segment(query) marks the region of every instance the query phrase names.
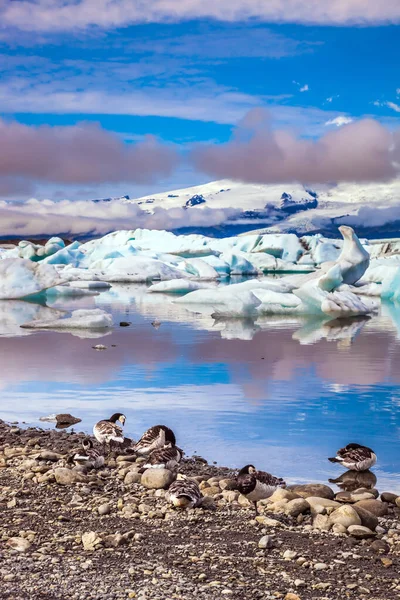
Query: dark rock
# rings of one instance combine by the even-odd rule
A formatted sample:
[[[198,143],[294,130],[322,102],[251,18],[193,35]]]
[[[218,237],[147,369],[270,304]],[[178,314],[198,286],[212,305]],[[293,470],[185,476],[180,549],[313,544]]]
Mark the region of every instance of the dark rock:
[[[127,327],[131,325],[131,322],[123,321],[122,321],[119,323],[120,327]]]
[[[358,514],[361,520],[362,525],[368,528],[373,531],[375,531],[375,528],[378,526],[379,522],[377,517],[369,511],[363,508],[356,503],[352,506]]]
[[[389,552],[390,548],[389,544],[383,540],[379,539],[373,541],[370,546],[371,550],[379,554],[386,554]]]
[[[382,502],[385,502],[391,504],[396,504],[396,500],[398,496],[399,495],[389,492],[383,492],[380,497]]]
[[[354,507],[358,506],[370,512],[374,515],[378,517],[382,517],[386,515],[388,511],[387,503],[382,502],[374,499],[368,500],[362,500],[353,505]]]
[[[67,413],[68,414],[57,414],[56,417],[56,427],[67,427],[78,423],[81,422],[81,419],[73,416],[72,415]]]
[[[333,500],[335,495],[333,491],[330,487],[323,484],[315,483],[308,484],[298,484],[289,486],[286,488],[295,492],[300,496],[304,498],[311,497],[319,497],[328,499]]]

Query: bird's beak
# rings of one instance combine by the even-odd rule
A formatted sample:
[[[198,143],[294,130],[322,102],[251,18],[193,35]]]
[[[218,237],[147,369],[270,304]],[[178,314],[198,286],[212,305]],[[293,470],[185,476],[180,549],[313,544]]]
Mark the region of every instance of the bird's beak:
[[[127,419],[123,416],[121,417],[119,418],[121,419],[119,419],[122,425],[124,425],[126,420]]]

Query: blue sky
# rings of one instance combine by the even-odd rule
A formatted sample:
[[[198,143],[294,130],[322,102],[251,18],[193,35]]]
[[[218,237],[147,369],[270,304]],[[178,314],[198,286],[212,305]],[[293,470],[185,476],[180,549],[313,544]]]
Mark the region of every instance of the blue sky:
[[[143,19],[169,21],[142,23],[119,22],[117,26],[86,22],[78,29],[59,13],[29,13],[29,6],[47,10],[45,1],[25,2],[18,0],[12,4],[20,11],[9,14],[5,9],[0,39],[0,116],[6,121],[15,120],[31,128],[41,125],[72,126],[83,121],[98,122],[103,129],[117,134],[124,144],[134,145],[150,134],[182,157],[197,143],[222,144],[230,139],[234,128],[249,110],[262,106],[269,110],[272,129],[289,129],[300,137],[317,139],[338,126],[326,123],[342,116],[356,120],[367,116],[375,119],[391,131],[397,129],[400,119],[399,26],[395,24],[399,17],[394,6],[382,7],[382,19],[366,0],[360,0],[359,21],[370,14],[368,23],[354,23],[354,16],[316,16],[323,24],[303,24],[311,15],[294,15],[292,23],[278,23],[267,15],[246,20],[240,17],[245,0],[234,3],[240,7],[229,22],[202,17],[183,20],[172,11],[165,18],[143,15]],[[164,189],[192,185],[212,178],[192,164],[180,163],[166,173],[157,172],[145,181],[93,181],[52,181],[50,176],[32,177],[34,185],[25,194],[32,192],[54,198],[66,196],[71,198],[126,193],[133,196]],[[137,8],[137,1],[118,0],[119,4]],[[76,22],[80,20],[79,5],[90,4],[89,0],[79,0]],[[61,9],[72,2],[58,0],[54,4]],[[200,12],[196,2],[192,2],[190,15]],[[101,19],[101,6],[108,4],[101,0],[97,19]],[[312,15],[314,1],[306,3]],[[24,195],[24,185],[16,193]]]

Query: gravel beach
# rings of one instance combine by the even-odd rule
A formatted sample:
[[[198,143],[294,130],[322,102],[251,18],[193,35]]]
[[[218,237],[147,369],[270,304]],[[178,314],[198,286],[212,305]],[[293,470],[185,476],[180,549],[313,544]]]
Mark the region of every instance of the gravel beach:
[[[336,495],[327,485],[292,486],[276,492],[273,497],[260,503],[260,514],[256,519],[251,504],[234,489],[234,471],[211,465],[199,457],[185,458],[179,471],[197,479],[206,499],[202,508],[177,511],[166,501],[166,490],[161,488],[163,473],[149,476],[146,481],[153,489],[144,488],[139,462],[131,455],[110,455],[103,470],[86,472],[67,464],[67,458],[80,444],[84,434],[58,430],[22,429],[19,425],[0,422],[0,507],[1,529],[0,598],[14,600],[112,599],[135,598],[142,600],[196,599],[309,600],[315,599],[338,600],[350,599],[387,600],[400,598],[400,510],[397,495],[362,489]]]

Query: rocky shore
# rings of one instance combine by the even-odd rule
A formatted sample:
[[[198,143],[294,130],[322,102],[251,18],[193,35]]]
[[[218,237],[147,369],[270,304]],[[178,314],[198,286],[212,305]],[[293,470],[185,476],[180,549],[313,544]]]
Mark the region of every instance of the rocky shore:
[[[260,515],[256,518],[249,502],[234,489],[234,471],[213,466],[198,457],[184,459],[180,471],[198,480],[206,500],[203,507],[180,512],[172,508],[165,497],[169,473],[139,474],[140,462],[132,455],[111,455],[101,471],[86,472],[68,465],[67,458],[80,444],[84,434],[32,428],[26,429],[0,422],[0,511],[1,527],[0,550],[0,597],[5,600],[121,599],[132,598],[143,600],[195,599],[332,600],[357,599],[388,600],[400,598],[400,501],[395,494],[362,488],[335,494],[332,488],[319,484],[293,486],[276,492],[270,499],[260,502]]]

